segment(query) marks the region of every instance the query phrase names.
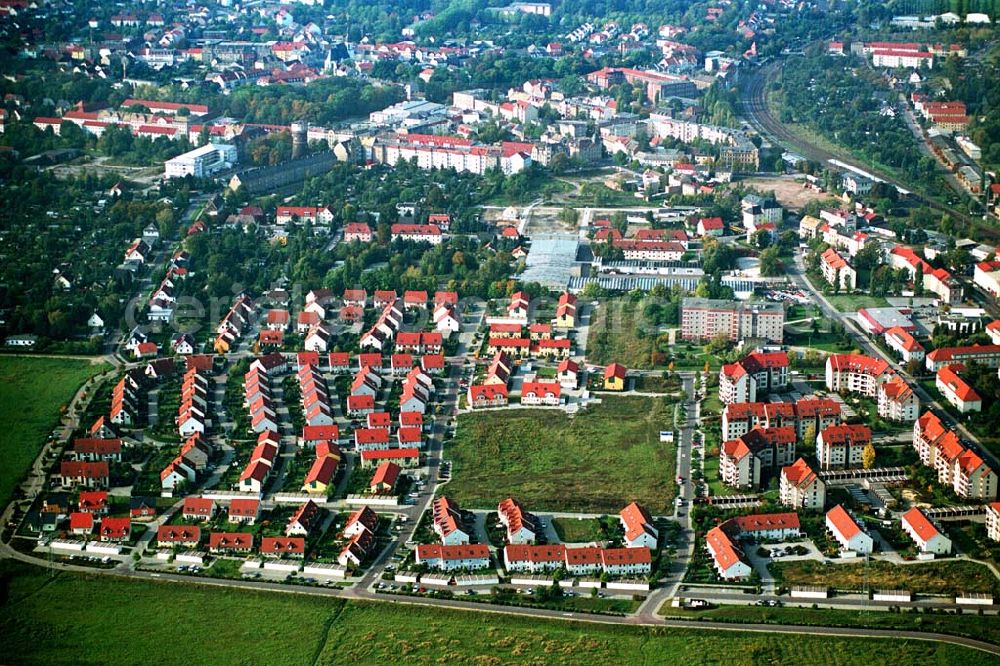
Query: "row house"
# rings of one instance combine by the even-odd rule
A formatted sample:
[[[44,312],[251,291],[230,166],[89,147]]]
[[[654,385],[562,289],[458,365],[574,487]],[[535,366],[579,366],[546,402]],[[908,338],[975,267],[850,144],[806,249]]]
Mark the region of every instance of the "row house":
[[[982,407],[982,397],[958,374],[966,369],[964,365],[957,364],[940,368],[936,374],[935,385],[939,392],[962,414],[981,411]]]
[[[396,335],[395,342],[395,351],[401,352],[421,354],[425,353],[434,354],[439,354],[442,350],[443,340],[441,332],[400,332]]]
[[[508,390],[506,385],[494,384],[480,384],[469,386],[467,394],[467,403],[470,409],[493,407],[502,407],[508,405]]]
[[[537,536],[540,532],[540,524],[537,518],[526,510],[515,498],[509,497],[499,502],[497,511],[500,524],[506,529],[506,538],[508,543],[517,545],[534,544]]]
[[[81,487],[88,488],[107,488],[110,483],[109,463],[105,461],[77,461],[65,460],[60,463],[60,482],[63,488]]]
[[[384,307],[378,319],[373,325],[360,339],[360,348],[366,350],[383,351],[394,338],[403,322],[403,312],[404,308],[401,299],[397,299]]]
[[[444,239],[444,235],[441,229],[437,225],[429,224],[408,224],[398,223],[392,225],[390,229],[391,237],[391,241],[406,241],[422,243],[428,243],[432,245],[438,245],[442,243]]]
[[[209,407],[209,378],[193,367],[185,372],[181,390],[181,400],[178,410],[177,425],[180,435],[185,438],[197,435],[204,435],[207,427],[207,415]]]
[[[489,568],[490,564],[490,554],[489,547],[485,544],[457,544],[453,545],[433,544],[418,544],[416,551],[416,564],[424,564],[430,568],[443,571],[466,570],[479,570]]]
[[[504,566],[508,572],[540,573],[554,571],[565,568],[568,574],[577,576],[604,573],[613,576],[638,576],[651,574],[652,564],[652,553],[648,547],[626,548],[603,548],[591,547],[569,548],[561,544],[549,545],[522,545],[508,544],[504,549]]]
[[[839,504],[826,513],[825,521],[826,527],[840,546],[841,550],[862,554],[871,554],[874,549],[874,542],[871,536],[866,533],[858,521],[854,519],[842,505]]]
[[[309,426],[331,426],[335,424],[335,418],[329,390],[324,377],[314,365],[308,365],[301,368],[297,374],[305,423]]]
[[[719,398],[725,404],[756,401],[758,396],[785,389],[789,383],[789,364],[786,352],[753,352],[736,363],[723,365],[719,377]]]
[[[741,437],[724,442],[720,454],[720,475],[727,485],[737,488],[758,488],[761,484],[763,473],[767,470],[776,470],[781,467],[793,463],[795,456],[796,430],[792,427],[767,428],[756,427]]]
[[[911,280],[920,279],[925,290],[935,294],[944,304],[952,304],[961,302],[963,298],[963,288],[960,282],[944,269],[935,269],[911,249],[901,246],[897,246],[889,252],[889,262],[893,269],[905,269],[909,274]]]
[[[936,555],[948,555],[952,549],[952,541],[944,535],[920,508],[914,507],[901,516],[901,526],[914,542],[922,553],[928,553]]]
[[[254,311],[253,301],[246,295],[239,295],[229,311],[224,316],[216,330],[217,336],[214,343],[214,348],[217,353],[223,354],[229,352],[246,331],[251,330]]]
[[[722,437],[724,441],[738,438],[756,427],[770,427],[795,426],[797,438],[803,438],[808,428],[812,425],[816,433],[829,426],[839,424],[842,418],[842,410],[841,403],[830,399],[820,398],[804,398],[792,403],[784,402],[780,403],[752,402],[726,404],[721,415]]]
[[[329,225],[334,220],[334,216],[328,207],[323,206],[319,207],[309,207],[287,206],[277,206],[275,221],[279,225],[286,225],[294,222]]]
[[[888,364],[882,360],[858,354],[833,354],[827,358],[825,373],[825,385],[828,390],[838,392],[858,393],[876,399],[878,385],[892,378],[894,374]]]
[[[116,438],[110,439],[88,438],[77,438],[73,440],[72,453],[73,459],[79,461],[89,461],[122,462],[122,440]]]
[[[541,405],[548,406],[558,406],[561,401],[561,385],[557,382],[535,381],[526,381],[522,383],[521,394],[521,405],[537,406]]]
[[[146,378],[142,370],[137,367],[127,371],[123,377],[119,380],[113,388],[108,418],[111,424],[131,426],[137,424],[140,411],[140,390],[145,386]]]
[[[470,536],[465,528],[461,510],[455,501],[443,495],[436,498],[432,504],[433,529],[444,546],[465,545],[470,543]]]
[[[432,312],[432,318],[436,330],[440,333],[448,332],[453,333],[459,332],[461,328],[461,321],[457,310],[457,306],[453,304],[437,304]]]
[[[816,439],[816,456],[822,469],[845,468],[856,468],[862,466],[862,452],[872,441],[871,429],[867,426],[856,424],[840,424],[827,427],[819,433]]]
[[[314,450],[315,458],[303,481],[302,492],[315,495],[326,496],[333,486],[339,466],[343,458],[342,452],[334,440],[317,441]]]
[[[526,324],[528,319],[530,303],[527,293],[523,291],[518,291],[511,296],[511,300],[507,307],[507,318],[513,320]]]
[[[200,527],[183,525],[161,525],[157,531],[157,546],[161,548],[184,548],[193,549],[199,546],[201,539],[201,531]]]
[[[377,448],[372,445],[360,452],[360,465],[362,469],[368,469],[379,466],[386,462],[391,462],[402,469],[418,467],[420,462],[420,451],[418,447],[409,446],[394,448]],[[383,429],[374,429],[378,432]]]

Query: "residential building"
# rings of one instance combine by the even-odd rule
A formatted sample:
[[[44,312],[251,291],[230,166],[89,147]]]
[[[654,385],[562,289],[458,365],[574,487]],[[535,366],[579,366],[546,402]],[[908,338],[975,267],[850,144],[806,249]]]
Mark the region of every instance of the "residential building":
[[[868,554],[874,551],[874,542],[872,538],[865,532],[860,525],[847,511],[842,505],[838,504],[826,514],[826,526],[840,546],[842,551],[852,551],[859,554]]]
[[[636,502],[632,502],[620,511],[619,518],[625,534],[624,541],[627,548],[637,548],[642,547],[656,549],[658,540],[658,531],[653,525],[653,519],[647,510]]]
[[[858,354],[833,354],[826,359],[826,389],[837,392],[858,393],[876,399],[878,384],[888,381],[894,374],[885,361]]]
[[[819,433],[816,440],[816,456],[822,469],[843,468],[856,468],[862,466],[862,453],[865,447],[871,443],[872,439],[871,429],[867,426],[856,424],[841,424],[827,427]]]
[[[720,475],[724,483],[734,488],[760,488],[764,471],[772,470],[777,472],[778,468],[793,463],[795,455],[796,429],[789,426],[766,428],[756,427],[737,439],[724,442],[720,452]]]
[[[834,247],[830,247],[820,256],[820,267],[824,279],[837,290],[852,291],[857,285],[857,271],[837,251]]]
[[[698,298],[684,298],[681,307],[681,335],[683,340],[706,341],[723,332],[729,341],[736,342],[746,339],[762,339],[779,344],[783,341],[784,306],[778,303],[717,300]]]
[[[884,338],[886,344],[896,352],[904,362],[917,361],[922,361],[925,355],[925,351],[922,345],[916,341],[912,334],[898,325],[885,331]]]
[[[996,369],[1000,367],[1000,345],[973,345],[960,347],[944,347],[932,350],[925,357],[925,365],[928,371],[936,372],[941,368],[950,365],[976,363]]]
[[[879,384],[877,388],[878,410],[879,417],[885,420],[899,422],[907,422],[915,420],[919,414],[920,400],[905,380],[897,376],[890,380]]]
[[[798,439],[803,438],[811,425],[817,433],[828,426],[840,423],[842,414],[841,403],[831,399],[803,398],[794,403],[786,402],[751,402],[741,403],[737,402],[726,404],[723,410],[721,420],[723,441],[735,439],[745,434],[757,426],[766,428],[786,426],[794,426]]]
[[[612,363],[605,367],[604,376],[604,389],[610,391],[624,391],[627,373],[627,369],[619,363]]]
[[[920,508],[914,507],[902,515],[901,522],[902,528],[915,543],[921,552],[939,555],[946,555],[950,553],[952,548],[951,540],[939,531],[938,529]]]
[[[1000,502],[992,502],[987,506],[986,517],[986,525],[987,535],[989,539],[1000,542]]]
[[[782,504],[798,509],[823,510],[825,503],[825,484],[802,457],[791,465],[782,468],[779,484],[779,496]]]
[[[962,414],[982,411],[982,398],[965,380],[960,377],[959,373],[964,370],[964,365],[958,364],[942,367],[937,371],[935,384],[939,392]]]
[[[525,510],[523,506],[510,496],[499,503],[497,512],[500,523],[505,527],[508,544],[522,545],[535,543],[536,537],[540,530],[539,522],[535,516]]]
[[[484,544],[466,544],[453,545],[431,544],[419,544],[416,549],[416,556],[415,560],[417,564],[426,564],[429,568],[445,571],[452,571],[460,569],[471,570],[487,569],[490,565],[490,556],[489,547]]]
[[[719,398],[725,404],[748,402],[756,402],[758,396],[763,396],[775,391],[781,391],[789,385],[789,364],[786,352],[753,352],[736,363],[723,365],[719,377]]]

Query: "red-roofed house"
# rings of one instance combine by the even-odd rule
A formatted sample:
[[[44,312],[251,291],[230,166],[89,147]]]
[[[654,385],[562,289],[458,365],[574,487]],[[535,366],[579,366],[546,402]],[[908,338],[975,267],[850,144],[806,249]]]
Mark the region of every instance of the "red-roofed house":
[[[860,467],[862,463],[862,453],[864,449],[872,440],[871,430],[868,426],[857,424],[839,424],[829,426],[818,433],[816,440],[816,456],[822,469],[843,468],[841,467],[853,468]]]
[[[160,547],[176,547],[195,548],[199,545],[201,538],[201,530],[198,526],[175,525],[163,525],[158,528],[157,535],[157,545]]]
[[[228,522],[233,523],[239,523],[253,525],[259,516],[260,510],[260,504],[259,500],[250,498],[234,498],[230,503],[228,510]]]
[[[656,548],[658,539],[658,531],[653,525],[652,517],[647,510],[636,502],[632,502],[620,511],[619,518],[625,534],[624,541],[627,548]]]
[[[779,485],[779,496],[782,504],[798,509],[823,510],[825,503],[825,484],[803,458],[799,458],[794,464],[782,468]]]
[[[982,397],[958,374],[965,369],[963,365],[952,365],[940,368],[936,374],[936,387],[947,400],[962,414],[981,411],[982,407]]]
[[[373,475],[370,484],[370,493],[377,494],[383,493],[387,494],[393,492],[399,477],[401,469],[396,463],[386,461],[380,464]]]
[[[254,538],[252,533],[244,533],[210,532],[209,547],[211,553],[248,553],[252,550]]]
[[[101,520],[98,529],[98,535],[101,542],[127,542],[130,536],[130,518],[116,518],[106,517]]]
[[[922,345],[916,341],[911,333],[899,326],[895,326],[885,331],[884,338],[887,345],[898,353],[904,362],[908,362],[912,360],[920,361],[924,359],[925,351]]]
[[[187,520],[195,520],[199,521],[206,520],[210,520],[214,517],[216,509],[216,504],[212,499],[199,497],[190,496],[184,499],[182,514],[183,518]]]
[[[259,550],[260,554],[266,557],[283,557],[300,558],[304,557],[305,551],[305,539],[302,537],[263,537],[261,543]]]
[[[952,544],[950,539],[941,533],[920,508],[914,507],[902,515],[901,522],[902,527],[915,543],[921,552],[935,554],[946,555],[951,552]]]
[[[70,532],[75,535],[89,535],[93,532],[94,524],[94,514],[85,512],[74,512],[70,514],[69,522]]]
[[[489,547],[484,544],[459,544],[453,545],[431,544],[418,544],[416,551],[416,563],[425,564],[430,568],[445,571],[452,571],[457,569],[476,570],[488,568],[490,564],[490,554]]]
[[[847,511],[842,505],[838,504],[826,514],[826,526],[844,551],[851,551],[861,554],[868,554],[872,552],[874,547],[873,539],[863,530],[859,524]]]
[[[826,387],[830,391],[857,393],[873,398],[877,397],[877,385],[894,377],[894,373],[885,361],[858,354],[833,354],[827,358],[825,375]]]

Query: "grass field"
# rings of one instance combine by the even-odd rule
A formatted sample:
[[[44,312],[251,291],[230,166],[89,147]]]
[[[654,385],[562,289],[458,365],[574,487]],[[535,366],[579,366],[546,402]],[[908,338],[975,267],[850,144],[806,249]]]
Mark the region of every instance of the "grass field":
[[[446,492],[466,508],[489,508],[505,497],[513,495],[533,511],[577,511],[614,514],[632,499],[642,503],[655,513],[667,509],[674,496],[675,449],[672,444],[661,444],[657,433],[671,424],[674,404],[662,398],[605,396],[603,402],[571,418],[552,410],[504,410],[460,415],[456,438],[445,453],[453,462],[453,477]]]
[[[562,542],[567,543],[580,543],[604,539],[604,534],[600,521],[596,519],[557,518],[552,521],[554,529]]]
[[[618,362],[632,369],[651,369],[653,365],[653,354],[656,349],[656,333],[641,325],[641,313],[637,312],[638,304],[628,299],[619,299],[604,301],[594,312],[587,344],[587,360],[592,363],[603,365],[613,362]]]
[[[958,592],[971,592],[1000,594],[1000,582],[987,567],[973,562],[963,561],[948,561],[898,565],[878,561],[869,563],[867,574],[868,585],[872,589],[899,589],[928,594],[954,594]],[[812,561],[773,563],[770,569],[784,585],[801,585],[826,586],[844,590],[863,590],[866,569],[863,564],[825,565]]]
[[[387,603],[357,603],[325,598],[220,589],[182,584],[151,583],[61,574],[51,581],[43,571],[20,565],[2,565],[4,598],[0,611],[0,632],[5,636],[3,660],[7,663],[86,666],[91,664],[109,666],[156,663],[162,665],[253,665],[443,663],[507,664],[576,664],[596,661],[635,664],[659,664],[668,654],[672,662],[690,664],[742,664],[775,663],[855,664],[972,663],[978,656],[962,648],[932,643],[803,636],[787,637],[740,633],[585,624],[400,606]]]
[[[969,611],[962,615],[914,613],[892,613],[880,610],[863,613],[856,611],[837,609],[818,609],[789,607],[771,608],[748,606],[726,606],[700,611],[672,608],[669,601],[660,607],[659,614],[665,617],[708,620],[738,623],[765,623],[813,626],[864,627],[873,628],[927,631],[969,637],[994,643],[1000,642],[1000,616],[975,616]]]
[[[888,301],[884,298],[880,297],[876,297],[860,294],[856,295],[852,294],[842,294],[838,295],[827,295],[826,298],[839,312],[854,312],[861,308],[880,307],[884,307],[888,306]]]
[[[49,433],[58,423],[61,407],[68,404],[79,387],[91,376],[107,370],[107,365],[94,365],[85,360],[69,359],[17,357],[0,355],[0,430],[6,434],[0,440],[0,457],[5,462],[0,468],[0,506],[5,506],[9,501],[13,490],[38,454]]]

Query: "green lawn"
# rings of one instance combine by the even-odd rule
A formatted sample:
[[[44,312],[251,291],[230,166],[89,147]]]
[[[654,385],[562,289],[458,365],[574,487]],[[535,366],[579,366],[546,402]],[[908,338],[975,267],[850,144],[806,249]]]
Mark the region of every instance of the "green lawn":
[[[954,594],[960,592],[1000,594],[1000,582],[985,565],[967,561],[947,561],[897,565],[880,561],[869,562],[867,569],[867,581],[870,589],[902,589],[917,593],[938,594]],[[795,562],[779,562],[769,565],[772,572],[785,586],[802,585],[825,586],[843,590],[863,590],[866,573],[864,563],[852,564],[824,565],[814,561]]]
[[[62,574],[51,580],[42,570],[6,563],[0,567],[4,603],[0,608],[0,635],[4,635],[4,663],[87,666],[91,664],[108,666],[156,663],[162,665],[252,665],[444,663],[506,664],[663,663],[666,655],[675,663],[696,664],[814,663],[819,664],[857,664],[972,663],[983,656],[959,647],[920,642],[797,636],[793,638],[760,634],[585,624],[377,603],[354,603],[328,598],[222,589],[195,585],[129,581],[109,577]]]
[[[562,542],[567,543],[580,543],[601,540],[605,537],[599,519],[556,518],[552,521],[554,529]]]
[[[657,335],[643,320],[637,303],[629,299],[610,299],[601,303],[594,313],[588,338],[586,354],[589,362],[601,365],[617,362],[631,369],[653,369],[654,354],[657,350]],[[658,366],[665,369],[665,363]]]
[[[38,454],[52,429],[58,425],[61,407],[68,404],[79,387],[91,376],[107,370],[108,365],[94,365],[85,360],[4,356],[0,355],[0,430],[6,434],[0,440],[0,455],[5,463],[0,468],[0,506],[4,506],[9,502],[12,492]]]
[[[884,298],[880,297],[874,297],[862,294],[841,294],[837,295],[827,295],[826,298],[839,312],[854,312],[862,308],[887,307],[889,302]]]
[[[969,637],[994,643],[1000,642],[1000,616],[976,616],[968,611],[964,615],[913,613],[898,613],[876,610],[864,613],[849,610],[825,608],[819,609],[788,607],[772,608],[749,606],[725,606],[701,611],[672,608],[667,600],[660,609],[659,614],[665,617],[743,623],[787,624],[813,626],[857,627],[926,631]]]
[[[453,477],[446,492],[466,508],[491,508],[507,496],[513,495],[533,511],[570,511],[616,513],[631,500],[638,500],[655,513],[667,509],[674,496],[675,446],[659,443],[658,431],[672,427],[673,403],[663,398],[603,396],[603,402],[571,418],[560,412],[549,410],[504,410],[460,415],[457,435],[444,454],[453,461]]]

